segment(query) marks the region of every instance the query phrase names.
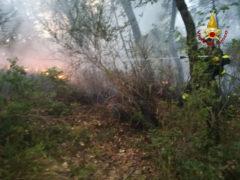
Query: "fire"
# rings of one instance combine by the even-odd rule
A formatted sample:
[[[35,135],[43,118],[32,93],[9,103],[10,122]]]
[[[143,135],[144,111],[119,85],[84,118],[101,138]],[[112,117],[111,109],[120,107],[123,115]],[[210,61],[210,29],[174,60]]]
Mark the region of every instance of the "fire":
[[[58,75],[57,78],[58,79],[64,80],[65,78],[65,76],[63,75]]]
[[[23,67],[24,71],[29,72],[27,73],[31,73],[40,74],[41,73],[45,75],[46,76],[51,76],[51,72],[48,71],[47,68],[37,68]],[[59,74],[53,77],[56,79],[63,80],[67,79],[67,77],[62,73]],[[4,66],[6,67],[0,67],[0,69],[4,70],[8,70],[12,69],[11,65],[6,66],[8,67]],[[61,66],[59,65],[55,66],[59,69],[61,69]]]

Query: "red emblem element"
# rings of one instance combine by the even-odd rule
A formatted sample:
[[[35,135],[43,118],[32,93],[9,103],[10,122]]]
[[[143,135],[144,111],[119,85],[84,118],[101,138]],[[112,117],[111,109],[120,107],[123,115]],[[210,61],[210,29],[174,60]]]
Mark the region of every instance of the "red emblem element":
[[[220,44],[221,43],[226,39],[228,33],[227,29],[224,34],[224,36],[221,40],[216,42],[216,45]],[[197,33],[198,39],[204,43],[206,43],[205,38],[204,40],[201,36],[200,29]],[[208,46],[212,46],[215,45],[215,43],[213,42],[208,42],[207,44]],[[214,31],[213,33],[212,31],[210,34],[211,37],[214,37],[215,35]]]
[[[209,37],[213,37],[211,38],[215,37],[216,34],[213,32],[212,31],[209,35],[211,36]]]

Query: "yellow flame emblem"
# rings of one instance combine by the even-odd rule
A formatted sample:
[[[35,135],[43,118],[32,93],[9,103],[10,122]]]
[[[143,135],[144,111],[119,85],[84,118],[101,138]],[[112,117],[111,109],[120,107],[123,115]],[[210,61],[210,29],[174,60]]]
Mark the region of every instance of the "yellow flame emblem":
[[[205,34],[208,36],[204,38],[207,39],[209,38],[212,39],[218,39],[219,41],[219,37],[216,35],[220,35],[221,33],[220,29],[217,29],[217,24],[215,18],[214,13],[211,13],[210,21],[209,22],[207,26],[208,29],[205,30],[204,33]]]

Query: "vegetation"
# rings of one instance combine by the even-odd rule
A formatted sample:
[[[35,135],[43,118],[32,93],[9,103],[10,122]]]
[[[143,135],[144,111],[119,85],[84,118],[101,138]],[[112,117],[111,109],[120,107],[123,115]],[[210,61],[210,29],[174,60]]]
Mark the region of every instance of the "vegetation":
[[[150,50],[148,36],[142,34],[133,10],[133,4],[126,0],[97,3],[93,2],[73,0],[68,1],[54,0],[51,5],[44,3],[51,11],[50,19],[41,19],[42,26],[59,46],[71,61],[71,70],[75,76],[72,80],[66,73],[53,66],[40,74],[26,72],[24,68],[18,64],[18,58],[9,59],[9,69],[0,70],[0,179],[7,180],[23,179],[42,180],[54,179],[58,180],[71,179],[75,180],[116,179],[134,180],[149,179],[187,179],[191,180],[240,179],[240,92],[238,76],[226,74],[220,66],[217,73],[213,72],[211,56],[201,60],[200,55],[210,55],[198,48],[195,24],[190,11],[184,0],[169,1],[165,2],[165,6],[171,5],[173,14],[170,20],[170,32],[174,32],[177,7],[182,17],[187,33],[186,39],[179,31],[174,34],[188,46],[180,45],[189,58],[190,81],[184,81],[183,69],[159,62],[155,63],[152,59],[158,49]],[[239,54],[240,44],[238,39],[233,39],[226,49],[235,61],[235,72],[239,73]],[[173,35],[167,34],[169,51],[177,51]],[[139,0],[138,6],[157,2],[157,0]],[[230,6],[239,6],[236,4],[220,6],[219,11],[228,11]],[[216,61],[222,61],[220,53],[215,53],[214,57]],[[127,18],[118,16],[118,10],[123,10]],[[163,52],[172,56],[177,56],[177,52]],[[181,66],[180,57],[175,63]],[[0,12],[0,20],[6,19]],[[118,18],[127,23],[122,25]],[[11,13],[11,19],[15,17]]]
[[[131,122],[132,127],[138,128],[137,133],[148,133],[145,137],[138,135],[137,142],[132,144],[132,148],[136,148],[147,153],[146,157],[153,163],[155,177],[162,179],[237,179],[240,175],[240,148],[239,137],[240,128],[239,121],[240,110],[237,105],[240,100],[236,93],[230,96],[216,96],[214,89],[208,88],[197,89],[185,95],[183,105],[178,105],[177,93],[169,81],[155,81],[142,87],[138,84],[139,80],[126,74],[113,79],[128,83],[127,88],[124,84],[118,87],[122,95],[116,94],[100,106],[111,108],[109,113],[123,121]],[[46,174],[46,164],[60,163],[62,168],[70,168],[70,172],[66,171],[67,177],[78,177],[86,180],[96,172],[96,167],[91,164],[85,166],[79,165],[70,167],[63,157],[66,150],[63,144],[72,143],[71,151],[79,150],[89,144],[94,129],[86,130],[84,126],[75,124],[71,121],[65,122],[63,118],[72,117],[79,110],[81,101],[77,102],[70,101],[67,97],[72,95],[63,93],[65,88],[70,89],[71,85],[67,84],[67,80],[56,78],[62,73],[53,67],[40,75],[27,74],[22,67],[18,66],[16,59],[9,60],[11,69],[1,73],[1,107],[0,116],[1,122],[0,126],[1,138],[1,179],[13,179],[17,177],[22,177],[26,179],[35,179],[40,175],[44,174],[46,179],[52,177],[57,179],[59,174]],[[87,152],[101,159],[103,152],[94,145],[89,145]],[[96,141],[104,141],[110,134],[103,131],[101,135],[96,135]],[[156,87],[161,88],[161,93],[155,91]],[[123,99],[132,97],[130,102]],[[45,89],[46,84],[52,88]],[[65,170],[54,169],[55,172]],[[85,121],[92,124],[91,120]],[[141,102],[141,98],[146,100]],[[153,99],[147,102],[149,98]]]
[[[68,127],[61,124],[51,124],[55,122],[48,122],[47,115],[58,116],[63,115],[70,110],[62,102],[57,100],[57,94],[60,93],[58,87],[56,87],[55,80],[49,78],[45,76],[35,75],[28,75],[23,68],[17,65],[16,59],[10,60],[11,64],[11,69],[4,72],[2,72],[0,80],[1,94],[2,92],[1,99],[0,118],[1,144],[0,157],[1,162],[0,175],[1,179],[14,179],[17,177],[21,177],[29,179],[35,179],[41,171],[43,162],[39,160],[49,155],[59,156],[62,152],[58,145],[66,138],[71,138],[67,135],[68,131]],[[40,83],[44,79],[49,80],[54,87],[55,91],[47,92],[43,92],[44,85]],[[41,115],[44,118],[41,120]]]

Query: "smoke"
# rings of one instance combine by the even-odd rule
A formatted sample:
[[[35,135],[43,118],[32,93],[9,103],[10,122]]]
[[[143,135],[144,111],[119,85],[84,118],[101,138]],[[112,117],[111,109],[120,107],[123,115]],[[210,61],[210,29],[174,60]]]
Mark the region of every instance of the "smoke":
[[[64,65],[68,58],[68,57],[58,53],[59,47],[49,38],[47,33],[39,26],[39,17],[48,16],[47,9],[42,9],[42,5],[47,3],[51,4],[51,0],[4,0],[4,6],[1,6],[0,9],[14,9],[16,12],[14,16],[7,22],[6,26],[10,29],[14,28],[15,30],[10,38],[5,39],[3,45],[0,46],[0,66],[3,66],[7,64],[6,58],[19,57],[19,63],[24,66],[29,67],[42,69],[58,65]],[[152,4],[147,4],[146,6],[134,9],[141,30],[143,34],[148,34],[154,27],[161,28],[160,26],[169,26],[168,22],[163,22],[162,16],[165,15],[170,17],[170,9],[167,9],[166,6],[162,6],[163,1],[159,1],[158,3]],[[224,22],[231,22],[231,25],[228,29],[229,33],[226,42],[230,42],[232,38],[239,38],[239,21],[237,17],[239,8],[238,7],[234,7],[229,10],[231,12],[226,15],[219,15],[220,20],[225,19],[230,20]],[[178,31],[180,31],[183,36],[186,36],[185,28],[181,17],[178,12],[175,26]],[[191,9],[195,5],[189,0],[186,2]],[[162,32],[158,31],[159,34],[166,34],[169,32]],[[164,48],[164,40],[160,42]],[[196,21],[195,14],[192,14],[195,20]],[[154,44],[153,40],[151,40],[150,44]],[[232,18],[231,15],[235,15]]]
[[[31,68],[46,69],[53,66],[59,65],[63,66],[64,62],[63,61],[64,59],[63,55],[59,56],[58,49],[57,45],[44,35],[44,30],[38,28],[39,21],[38,21],[37,16],[41,11],[39,4],[48,2],[39,0],[38,1],[32,0],[15,0],[6,2],[8,6],[5,7],[9,8],[10,5],[16,12],[12,18],[7,21],[4,25],[10,32],[12,27],[15,27],[15,32],[9,35],[10,36],[6,39],[1,40],[4,41],[0,47],[0,65],[4,67],[7,63],[6,59],[11,58],[18,57],[20,65]]]

